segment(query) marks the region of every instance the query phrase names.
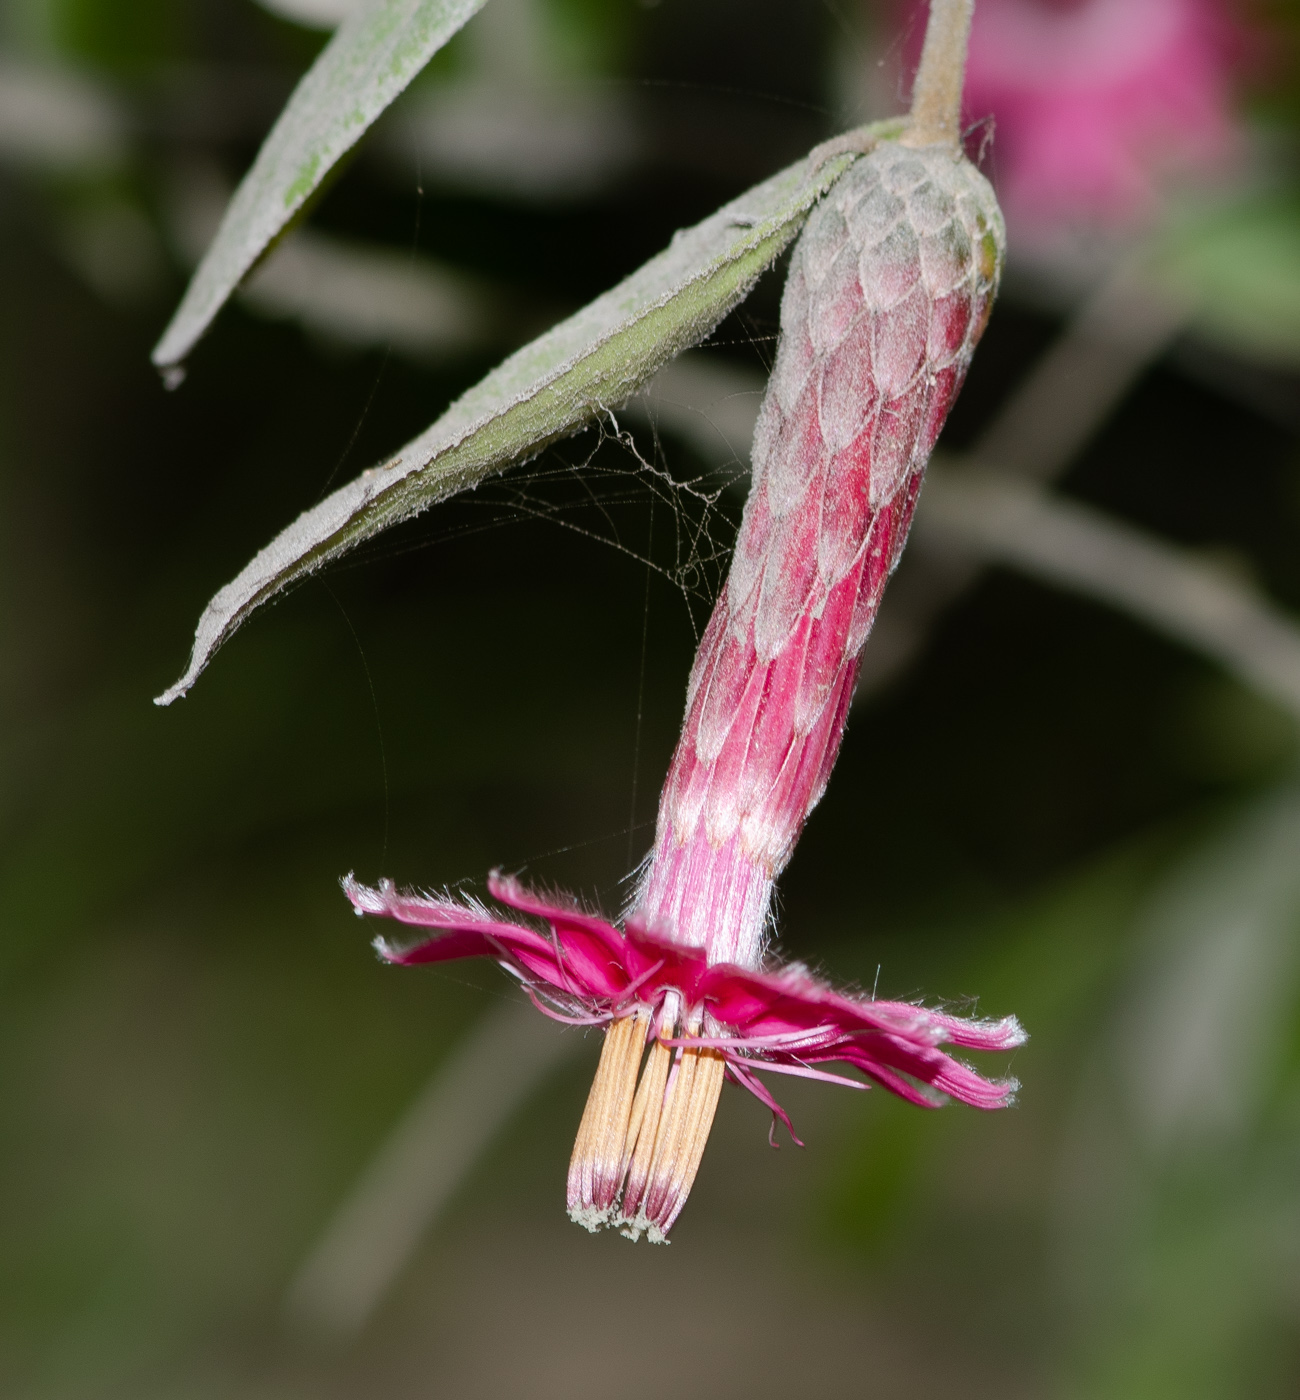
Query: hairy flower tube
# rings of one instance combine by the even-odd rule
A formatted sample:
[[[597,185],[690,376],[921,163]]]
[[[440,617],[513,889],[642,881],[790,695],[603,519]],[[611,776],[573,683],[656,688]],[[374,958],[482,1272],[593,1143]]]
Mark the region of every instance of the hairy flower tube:
[[[990,187],[951,145],[885,142],[856,161],[812,214],[795,248],[783,299],[778,354],[756,428],[752,483],[729,573],[699,648],[689,683],[683,731],[661,796],[655,846],[622,928],[495,875],[491,893],[517,917],[501,917],[472,902],[345,885],[356,910],[433,929],[430,939],[405,949],[379,943],[386,959],[408,964],[487,955],[518,977],[539,1008],[562,1020],[607,1026],[601,1059],[575,1144],[567,1187],[570,1216],[592,1230],[612,1225],[631,1237],[663,1241],[692,1189],[724,1078],[744,1086],[790,1126],[760,1074],[769,1070],[864,1088],[873,1082],[916,1104],[934,1105],[947,1096],[990,1110],[1007,1104],[1016,1085],[986,1079],[942,1049],[1007,1050],[1024,1039],[1015,1019],[981,1023],[918,1007],[837,992],[799,967],[773,964],[766,949],[773,886],[829,776],[845,726],[860,654],[907,533],[924,466],[985,324],[1002,262],[1003,226]],[[822,1068],[832,1061],[861,1073],[860,1080]]]

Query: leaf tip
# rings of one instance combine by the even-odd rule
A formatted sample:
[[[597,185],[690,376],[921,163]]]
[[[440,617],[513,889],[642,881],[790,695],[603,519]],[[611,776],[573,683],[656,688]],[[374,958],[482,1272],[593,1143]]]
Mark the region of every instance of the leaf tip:
[[[202,663],[197,663],[192,660],[185,673],[171,686],[159,695],[153,698],[153,705],[160,707],[169,707],[175,700],[185,697],[193,685],[202,667]]]
[[[182,361],[192,344],[192,338],[179,336],[177,330],[179,312],[166,329],[153,349],[150,356],[151,362],[162,378],[165,387],[170,390],[178,386],[186,373]]]

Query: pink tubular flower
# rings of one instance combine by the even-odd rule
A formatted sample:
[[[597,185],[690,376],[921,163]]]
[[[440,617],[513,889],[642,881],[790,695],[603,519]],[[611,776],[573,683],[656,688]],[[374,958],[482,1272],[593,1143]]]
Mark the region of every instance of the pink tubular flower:
[[[1175,172],[1203,173],[1224,163],[1242,144],[1230,107],[1230,78],[1242,41],[1219,0],[979,0],[971,33],[965,109],[976,121],[991,113],[996,121],[998,188],[1014,233],[1035,237],[1070,219],[1105,224],[1132,222],[1154,211],[1162,179]]]
[[[990,1082],[939,1049],[943,1043],[974,1050],[1005,1050],[1023,1042],[1014,1017],[996,1023],[967,1020],[907,1004],[850,996],[834,991],[796,964],[769,972],[708,959],[706,951],[650,931],[633,915],[622,930],[575,908],[542,898],[496,873],[489,882],[493,896],[512,911],[538,920],[540,927],[505,919],[472,902],[400,894],[387,881],[374,891],[348,878],[344,887],[356,910],[439,931],[404,952],[379,939],[377,947],[388,961],[413,966],[473,956],[491,957],[518,978],[541,1011],[563,1021],[581,1024],[611,1023],[600,1068],[614,1060],[620,1103],[593,1093],[579,1133],[569,1191],[570,1212],[593,1229],[611,1220],[626,1180],[619,1225],[661,1240],[685,1203],[713,1116],[691,1124],[683,1110],[709,1086],[696,1083],[694,1096],[680,1092],[680,1081],[691,1076],[718,1088],[725,1073],[757,1096],[789,1128],[789,1120],[754,1071],[776,1071],[864,1089],[865,1083],[816,1068],[831,1060],[853,1067],[912,1103],[933,1107],[942,1093],[986,1110],[1007,1104],[1015,1081]],[[642,1079],[662,1100],[674,1058],[677,1112],[698,1137],[698,1152],[666,1132],[661,1170],[650,1158],[656,1134],[642,1135],[642,1168],[627,1180],[639,1134],[628,1131],[637,1071],[649,1038],[655,1041]]]
[[[939,1047],[1005,1051],[1024,1039],[1015,1019],[977,1023],[914,1006],[837,993],[800,967],[770,968],[764,950],[773,885],[826,784],[843,732],[863,644],[905,539],[924,467],[987,318],[1001,263],[1003,236],[997,205],[984,178],[950,146],[887,142],[856,162],[814,211],[795,249],[782,305],[780,344],[755,435],[752,484],[731,567],[692,668],[683,733],[662,794],[654,851],[622,931],[599,918],[532,895],[510,880],[494,877],[493,896],[538,926],[496,917],[476,904],[345,885],[356,910],[436,929],[431,939],[404,951],[380,944],[384,957],[404,964],[489,955],[518,977],[539,1008],[560,1019],[609,1027],[571,1161],[567,1205],[576,1222],[662,1241],[685,1202],[703,1153],[724,1077],[733,1078],[788,1123],[757,1071],[773,1071],[867,1087],[819,1067],[837,1061],[915,1104],[932,1105],[944,1094],[984,1109],[1006,1105],[1015,1083],[986,1080]]]

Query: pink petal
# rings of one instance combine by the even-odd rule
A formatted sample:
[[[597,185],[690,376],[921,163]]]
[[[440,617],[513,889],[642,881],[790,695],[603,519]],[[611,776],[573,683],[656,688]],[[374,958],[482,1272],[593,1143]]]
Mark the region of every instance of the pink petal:
[[[344,890],[359,913],[378,914],[437,931],[436,936],[403,951],[379,945],[386,960],[409,965],[480,956],[496,958],[523,978],[529,995],[544,1013],[575,1024],[599,1024],[634,1004],[656,1005],[671,988],[685,1006],[705,1007],[718,1032],[675,1040],[724,1049],[735,1078],[771,1108],[776,1103],[751,1073],[755,1068],[856,1085],[816,1066],[837,1062],[850,1066],[901,1097],[930,1107],[937,1092],[986,1110],[1006,1106],[1015,1090],[1014,1081],[990,1081],[939,1048],[945,1043],[976,1050],[1006,1050],[1024,1043],[1024,1034],[1014,1017],[995,1022],[970,1020],[905,1004],[842,994],[796,966],[773,972],[753,971],[730,961],[709,963],[705,947],[688,946],[632,918],[624,934],[603,919],[526,889],[516,880],[494,872],[489,885],[495,897],[508,907],[546,922],[551,933],[495,917],[472,901],[400,894],[389,881],[372,890],[347,877]],[[707,844],[693,843],[681,856],[709,866],[683,881],[692,894],[691,913],[714,909],[722,929],[741,926],[732,904],[750,899],[737,862],[732,877],[709,865]]]

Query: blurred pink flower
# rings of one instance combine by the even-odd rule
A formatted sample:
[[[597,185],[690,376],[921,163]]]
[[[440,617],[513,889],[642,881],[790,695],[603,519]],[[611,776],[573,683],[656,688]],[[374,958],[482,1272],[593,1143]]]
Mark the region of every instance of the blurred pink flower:
[[[1000,198],[1013,234],[1034,238],[1070,221],[1110,225],[1139,222],[1159,208],[1161,188],[1170,175],[1205,176],[1241,149],[1241,133],[1232,111],[1230,78],[1243,50],[1243,34],[1221,0],[979,0],[975,11],[967,73],[965,111],[976,122],[992,113],[995,121],[994,167]]]

